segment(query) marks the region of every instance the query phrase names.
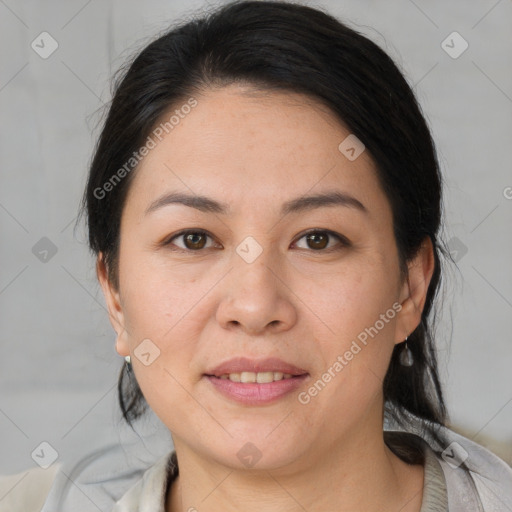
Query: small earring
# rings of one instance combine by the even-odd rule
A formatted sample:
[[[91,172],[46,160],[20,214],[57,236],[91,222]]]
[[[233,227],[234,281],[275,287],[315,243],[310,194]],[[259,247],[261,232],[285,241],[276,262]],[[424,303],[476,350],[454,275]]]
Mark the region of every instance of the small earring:
[[[128,355],[124,357],[126,364],[131,365],[131,357],[132,356]]]
[[[408,337],[406,337],[405,341],[405,345],[399,357],[400,364],[403,366],[410,367],[414,364],[414,358],[412,353],[407,344],[407,341]]]

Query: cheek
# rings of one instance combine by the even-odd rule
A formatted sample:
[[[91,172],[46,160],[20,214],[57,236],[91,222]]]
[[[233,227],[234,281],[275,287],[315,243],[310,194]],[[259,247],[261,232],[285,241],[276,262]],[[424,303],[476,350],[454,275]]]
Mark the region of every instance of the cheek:
[[[320,328],[323,334],[315,338],[315,349],[321,356],[322,363],[317,374],[310,380],[310,386],[302,397],[303,401],[310,401],[309,405],[304,405],[304,415],[309,416],[311,410],[315,411],[314,417],[328,417],[333,436],[341,429],[349,429],[355,419],[363,417],[381,400],[382,388],[394,344],[394,329],[396,310],[392,308],[393,298],[377,280],[373,281],[365,275],[350,282],[344,289],[340,284],[341,294],[325,297],[323,304],[323,316],[330,329]]]
[[[187,316],[204,293],[202,286],[198,281],[198,276],[194,275],[183,265],[166,265],[162,258],[158,259],[139,250],[130,252],[128,243],[119,270],[124,306],[126,323],[135,336],[153,336],[157,339],[167,338],[170,331],[177,328],[181,319]]]
[[[366,328],[374,325],[381,315],[391,308],[397,297],[397,292],[394,282],[390,280],[391,273],[381,266],[364,265],[359,268],[350,268],[343,272],[333,273],[328,276],[322,276],[321,282],[317,278],[309,282],[307,287],[310,291],[306,296],[306,303],[330,329],[330,335],[336,335],[345,340],[356,336]],[[387,320],[392,320],[396,315],[392,311],[388,316]]]
[[[198,321],[197,315],[202,310],[196,306],[202,294],[196,292],[194,283],[169,279],[146,266],[144,270],[139,272],[129,288],[125,288],[125,315],[129,329],[129,341],[132,353],[132,363],[136,378],[143,393],[151,408],[164,423],[172,427],[177,418],[183,418],[190,407],[190,397],[185,390],[190,388],[189,366],[194,357],[203,323]],[[137,354],[141,354],[144,340],[151,340],[150,351],[158,355],[149,365],[145,364],[144,357],[138,359]]]
[[[211,302],[211,295],[206,292],[212,288],[217,280],[212,272],[205,272],[202,277],[189,271],[156,263],[149,256],[145,259],[132,257],[130,261],[125,260],[121,275],[125,318],[130,348],[135,357],[140,351],[141,342],[148,339],[157,347],[153,349],[159,357],[148,367],[135,360],[134,369],[141,388],[151,404],[157,407],[160,402],[166,403],[179,401],[175,395],[179,387],[178,382],[185,386],[189,386],[197,375],[190,375],[191,363],[195,359],[199,344],[209,317],[213,314],[214,306]]]
[[[335,395],[331,398],[337,402],[343,396],[343,401],[364,401],[362,395],[367,395],[366,400],[382,386],[394,345],[394,330],[398,307],[396,290],[389,278],[389,274],[381,267],[369,267],[366,272],[361,271],[343,275],[340,279],[333,277],[323,295],[316,293],[311,298],[311,304],[321,320],[320,330],[315,340],[315,345],[322,354],[323,366],[322,381],[334,382],[330,391]],[[337,377],[331,377],[326,373],[330,369]]]

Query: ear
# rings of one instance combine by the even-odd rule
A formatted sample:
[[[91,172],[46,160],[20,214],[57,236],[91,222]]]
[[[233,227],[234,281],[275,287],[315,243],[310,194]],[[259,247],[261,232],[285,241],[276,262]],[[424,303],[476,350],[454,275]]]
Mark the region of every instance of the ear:
[[[116,343],[116,350],[120,356],[125,356],[130,354],[127,332],[125,328],[125,320],[120,298],[119,292],[110,281],[108,277],[108,273],[103,254],[99,253],[96,263],[96,273],[104,294],[111,324],[117,334]]]
[[[413,260],[408,263],[408,274],[402,286],[400,297],[400,301],[402,308],[398,314],[397,321],[395,344],[402,342],[414,331],[421,321],[422,312],[424,307],[429,286],[434,271],[435,263],[432,241],[430,237],[426,236]]]

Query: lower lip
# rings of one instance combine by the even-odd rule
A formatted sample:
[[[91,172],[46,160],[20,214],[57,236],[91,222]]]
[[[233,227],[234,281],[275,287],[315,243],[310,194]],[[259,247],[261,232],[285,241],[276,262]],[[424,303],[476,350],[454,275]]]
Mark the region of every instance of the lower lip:
[[[229,398],[245,405],[261,405],[271,403],[281,398],[300,387],[307,378],[308,374],[303,375],[268,383],[244,383],[234,382],[228,379],[223,379],[212,376],[205,376],[220,393]]]

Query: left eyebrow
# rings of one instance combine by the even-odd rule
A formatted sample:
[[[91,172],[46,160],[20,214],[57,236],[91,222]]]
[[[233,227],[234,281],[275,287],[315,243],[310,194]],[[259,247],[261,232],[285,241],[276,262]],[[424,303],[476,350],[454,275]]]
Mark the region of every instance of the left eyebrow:
[[[367,215],[370,213],[365,206],[356,198],[340,191],[333,191],[314,195],[304,196],[285,202],[282,206],[281,211],[281,215],[315,209],[322,207],[337,206],[341,206],[355,209]],[[230,212],[229,204],[221,203],[209,197],[176,192],[172,192],[164,195],[152,202],[146,210],[145,215],[160,208],[170,204],[181,204],[205,212],[224,214],[224,215]]]
[[[365,206],[357,199],[350,195],[340,191],[333,191],[314,195],[305,196],[285,202],[282,207],[281,211],[282,215],[314,209],[322,207],[335,206],[341,206],[355,209],[367,215],[370,213]]]

